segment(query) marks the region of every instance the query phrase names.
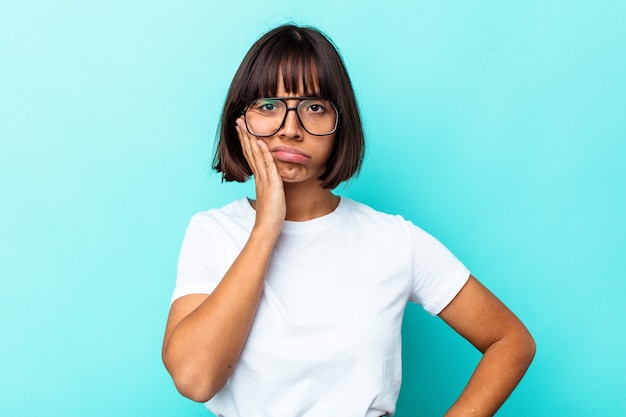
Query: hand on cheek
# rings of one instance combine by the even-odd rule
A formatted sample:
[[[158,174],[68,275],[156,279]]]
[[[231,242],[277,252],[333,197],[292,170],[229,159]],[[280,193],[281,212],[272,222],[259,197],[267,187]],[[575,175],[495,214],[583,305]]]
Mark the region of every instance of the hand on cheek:
[[[256,192],[256,200],[257,222],[262,221],[266,221],[275,225],[281,225],[285,218],[286,210],[285,198],[282,179],[278,172],[278,168],[272,155],[266,143],[254,136],[249,134],[245,128],[245,124],[242,118],[238,118],[236,128],[240,141],[244,155],[251,169],[254,176]]]

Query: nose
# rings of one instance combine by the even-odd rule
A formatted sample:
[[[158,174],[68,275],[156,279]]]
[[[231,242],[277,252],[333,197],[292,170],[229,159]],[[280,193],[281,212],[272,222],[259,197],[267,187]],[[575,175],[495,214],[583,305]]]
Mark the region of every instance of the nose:
[[[282,137],[290,138],[294,138],[298,139],[301,138],[302,128],[297,113],[296,107],[288,107],[285,117],[285,120],[282,127],[278,133]]]

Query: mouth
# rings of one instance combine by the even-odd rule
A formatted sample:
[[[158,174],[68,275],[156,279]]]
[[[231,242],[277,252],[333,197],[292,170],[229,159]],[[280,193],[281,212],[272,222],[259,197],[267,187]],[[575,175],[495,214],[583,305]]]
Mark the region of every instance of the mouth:
[[[275,159],[283,162],[302,163],[308,161],[311,157],[310,155],[303,151],[297,148],[289,146],[283,145],[277,145],[270,150]]]

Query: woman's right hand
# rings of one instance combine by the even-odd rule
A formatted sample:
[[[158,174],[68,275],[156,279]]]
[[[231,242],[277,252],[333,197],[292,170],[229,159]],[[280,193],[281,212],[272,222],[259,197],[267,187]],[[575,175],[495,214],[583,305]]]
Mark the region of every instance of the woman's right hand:
[[[279,173],[276,163],[266,143],[246,131],[244,119],[241,117],[236,120],[236,128],[244,155],[252,171],[254,177],[256,190],[256,218],[255,227],[267,228],[275,233],[277,238],[286,216],[286,204],[282,178]]]

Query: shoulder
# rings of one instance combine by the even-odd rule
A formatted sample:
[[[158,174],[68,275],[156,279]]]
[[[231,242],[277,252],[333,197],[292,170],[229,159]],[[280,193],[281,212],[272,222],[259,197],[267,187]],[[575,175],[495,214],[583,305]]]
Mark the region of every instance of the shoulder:
[[[369,241],[379,245],[388,245],[394,242],[393,247],[401,246],[408,249],[414,239],[413,235],[422,231],[401,215],[384,212],[362,203],[350,199],[346,199],[345,204],[345,215],[343,219],[344,227]]]
[[[225,220],[237,221],[238,220],[242,221],[250,217],[250,213],[246,209],[246,204],[250,206],[246,198],[242,198],[231,202],[219,208],[213,208],[195,213],[191,218],[190,224],[203,224],[215,222],[219,223]],[[247,208],[252,212],[252,207]]]
[[[403,230],[408,227],[413,226],[411,222],[406,220],[402,215],[387,213],[376,209],[366,204],[347,198],[346,197],[344,203],[346,216],[354,219],[358,222],[388,228],[398,228]]]
[[[247,229],[253,225],[254,217],[254,213],[246,198],[231,202],[222,207],[210,209],[196,213],[191,218],[186,232],[187,236],[195,236],[209,234],[215,234],[215,231],[221,230],[229,231],[235,229]]]
[[[346,203],[348,215],[355,219],[356,223],[363,227],[368,227],[372,230],[379,230],[395,239],[403,240],[409,245],[413,247],[432,247],[442,245],[439,241],[429,233],[400,214],[392,214],[380,211],[365,204],[349,199],[347,199]]]

